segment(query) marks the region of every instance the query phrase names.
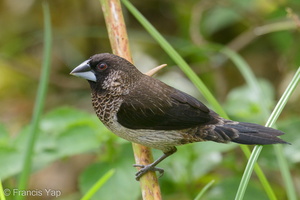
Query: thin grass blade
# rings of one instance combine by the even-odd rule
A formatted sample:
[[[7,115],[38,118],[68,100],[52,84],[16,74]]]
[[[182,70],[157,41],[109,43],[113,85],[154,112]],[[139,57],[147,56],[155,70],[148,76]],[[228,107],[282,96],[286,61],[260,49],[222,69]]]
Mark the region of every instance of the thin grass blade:
[[[114,175],[115,171],[116,170],[112,169],[110,170],[101,177],[90,189],[81,199],[82,200],[87,200],[91,199],[94,195],[108,180]]]
[[[0,179],[0,200],[6,200],[5,195],[6,194],[4,190],[3,189],[2,182]]]
[[[210,187],[214,184],[215,180],[211,180],[207,185],[205,185],[199,193],[194,200],[200,200],[201,198]]]
[[[44,19],[44,53],[43,58],[42,69],[40,77],[40,82],[38,88],[37,95],[34,107],[33,115],[30,127],[30,135],[28,141],[27,147],[25,151],[25,157],[23,165],[23,169],[20,178],[18,187],[19,191],[26,189],[31,171],[32,163],[33,152],[35,145],[36,140],[39,132],[37,131],[41,115],[44,107],[44,103],[46,96],[47,90],[50,71],[51,53],[52,46],[51,43],[52,39],[51,32],[51,19],[49,6],[47,1],[43,1],[42,5],[43,9]],[[17,196],[18,200],[24,199],[24,196]]]
[[[299,83],[300,77],[300,69],[299,67],[296,73],[287,88],[277,104],[266,124],[267,127],[273,126],[276,120],[280,114],[286,104],[288,100]],[[297,197],[291,176],[288,168],[286,159],[284,157],[282,149],[282,145],[275,145],[275,149],[276,153],[280,156],[278,158],[281,172],[286,186],[288,196],[290,200],[295,200],[298,198]],[[237,200],[241,200],[243,199],[246,188],[253,170],[254,165],[261,151],[262,147],[260,146],[255,146],[255,147],[249,159],[245,170],[241,181],[235,198]]]
[[[122,0],[122,2],[131,13],[141,24],[148,32],[158,43],[165,51],[174,61],[188,77],[201,92],[201,93],[212,106],[216,112],[220,115],[225,118],[229,118],[221,106],[203,82],[195,73],[189,66],[186,62],[180,55],[167,41],[151,24],[131,3],[127,0]]]

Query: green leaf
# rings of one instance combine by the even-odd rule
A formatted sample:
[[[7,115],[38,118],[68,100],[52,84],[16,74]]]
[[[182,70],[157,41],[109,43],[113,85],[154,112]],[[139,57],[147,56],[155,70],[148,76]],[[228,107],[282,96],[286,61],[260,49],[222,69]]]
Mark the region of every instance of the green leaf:
[[[62,156],[72,155],[94,150],[100,147],[100,141],[97,139],[95,130],[87,126],[81,126],[83,125],[79,126],[75,126],[69,129],[58,136],[56,140],[59,154]]]
[[[111,138],[115,138],[116,137],[112,134],[102,125],[94,114],[90,114],[79,110],[67,107],[63,107],[52,110],[41,119],[41,125],[38,130],[39,132],[39,136],[36,141],[34,150],[33,161],[33,169],[35,170],[43,168],[50,163],[65,157],[97,150],[105,142]],[[6,138],[5,145],[1,145],[4,140],[0,141],[0,178],[5,179],[22,171],[22,164],[24,157],[24,151],[28,145],[29,131],[29,126],[25,126],[15,138],[8,137],[4,127],[0,127],[1,132],[0,137]]]
[[[2,124],[0,124],[0,148],[7,146],[9,146],[10,145],[9,140],[10,140],[8,131],[7,131],[6,127]]]
[[[300,139],[299,135],[300,125],[300,119],[299,117],[295,117],[284,121],[282,121],[279,123],[278,124],[279,129],[285,132],[286,133],[282,138],[287,141],[291,143],[293,145],[286,145],[284,149],[285,151],[285,156],[290,162],[295,163],[299,163],[300,161]]]
[[[55,133],[62,131],[70,126],[72,126],[78,124],[86,124],[90,126],[95,126],[93,127],[101,126],[101,124],[97,117],[88,113],[81,111],[80,110],[68,107],[61,107],[56,109],[55,109],[46,114],[41,122],[40,128],[41,130],[52,134]]]
[[[3,125],[5,124],[0,124],[0,141],[9,137],[9,134],[5,126]]]
[[[221,180],[218,184],[215,184],[213,188],[207,192],[203,199],[215,200],[234,199],[236,191],[237,186],[238,187],[240,180],[240,176],[237,175],[226,179]],[[264,192],[260,184],[258,183],[250,182],[247,188],[248,193],[244,196],[243,200],[251,200],[255,199],[264,200],[268,200],[268,198]]]
[[[205,17],[203,22],[203,26],[202,30],[205,30],[205,33],[210,35],[217,31],[230,25],[240,20],[241,18],[239,14],[232,9],[223,7],[216,7],[210,10],[210,11]]]
[[[106,172],[112,169],[116,170],[115,174],[105,183],[99,191],[97,191],[91,199],[98,199],[113,200],[117,199],[128,200],[136,199],[140,196],[140,192],[139,183],[135,179],[135,175],[136,169],[131,165],[134,163],[131,148],[127,148],[131,145],[121,145],[117,148],[123,148],[120,155],[112,162],[99,162],[89,166],[81,175],[79,181],[79,185],[81,193],[85,194]]]
[[[222,152],[226,152],[231,150],[237,147],[238,145],[233,143],[229,144],[223,144],[211,142],[204,142],[200,143],[196,143],[182,146],[178,146],[178,151],[173,155],[160,164],[160,167],[164,168],[166,172],[164,176],[170,178],[174,182],[181,184],[191,184],[191,182],[196,181],[204,175],[213,170],[221,163],[223,159]],[[155,157],[161,156],[161,151],[155,151]]]
[[[255,123],[262,123],[265,118],[264,112],[262,109],[260,101],[261,97],[254,94],[253,88],[248,85],[243,85],[230,91],[228,95],[225,103],[225,107],[226,111],[231,118],[241,121],[247,121]],[[265,104],[269,107],[273,106],[274,98],[274,89],[268,81],[261,79],[259,82],[260,88],[261,88]]]
[[[9,177],[21,171],[22,167],[22,162],[24,157],[24,153],[21,153],[19,152],[15,149],[1,148],[0,153],[0,158],[1,162],[0,167],[0,179],[4,180]]]

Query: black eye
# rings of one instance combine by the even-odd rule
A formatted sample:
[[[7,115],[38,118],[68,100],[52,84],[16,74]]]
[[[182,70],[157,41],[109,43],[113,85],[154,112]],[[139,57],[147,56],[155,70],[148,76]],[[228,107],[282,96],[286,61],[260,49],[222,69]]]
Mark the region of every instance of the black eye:
[[[97,68],[101,71],[102,71],[108,68],[107,64],[103,63],[99,63],[97,66]]]

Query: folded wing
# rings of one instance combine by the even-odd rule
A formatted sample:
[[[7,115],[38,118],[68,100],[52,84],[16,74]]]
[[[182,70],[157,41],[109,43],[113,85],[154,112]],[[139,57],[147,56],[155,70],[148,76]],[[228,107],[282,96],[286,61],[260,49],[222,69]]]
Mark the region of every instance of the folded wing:
[[[119,123],[127,128],[136,129],[172,130],[178,130],[193,127],[211,121],[210,111],[206,106],[192,96],[175,89],[157,80],[153,82],[147,79],[142,81],[147,83],[145,84],[140,84],[139,90],[132,90],[125,98],[117,114],[117,118]]]

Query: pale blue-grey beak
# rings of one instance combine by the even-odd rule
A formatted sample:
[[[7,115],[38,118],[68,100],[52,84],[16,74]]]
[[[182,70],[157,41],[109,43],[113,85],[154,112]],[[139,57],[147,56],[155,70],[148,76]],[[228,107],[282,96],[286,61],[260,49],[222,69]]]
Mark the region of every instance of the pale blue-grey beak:
[[[74,69],[72,70],[70,74],[75,76],[79,77],[92,81],[96,82],[96,78],[95,74],[91,71],[91,66],[90,68],[89,61],[91,60],[87,60],[85,61],[79,65]]]

